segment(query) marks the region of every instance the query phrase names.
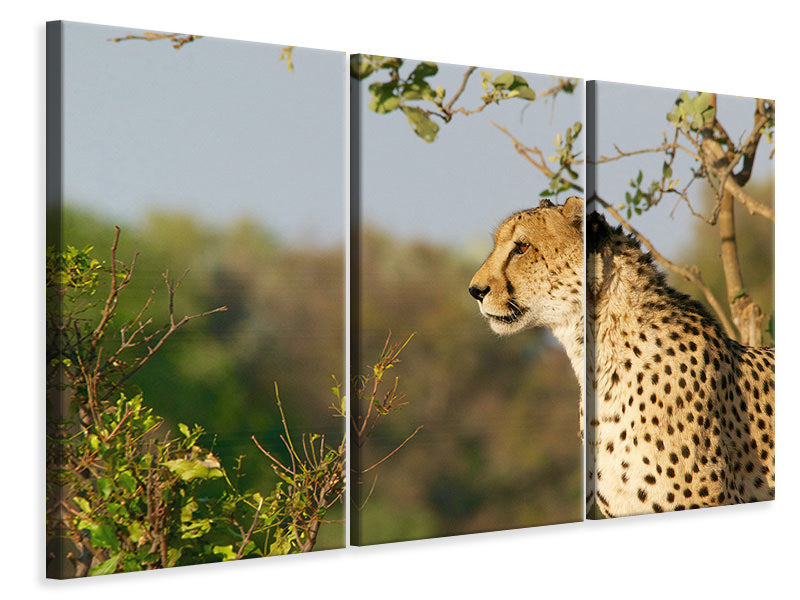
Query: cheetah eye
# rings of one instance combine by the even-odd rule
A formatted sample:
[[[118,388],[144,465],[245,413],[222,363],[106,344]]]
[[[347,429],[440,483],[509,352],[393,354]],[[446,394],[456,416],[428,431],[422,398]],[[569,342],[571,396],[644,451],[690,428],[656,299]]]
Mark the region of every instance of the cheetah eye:
[[[525,253],[529,248],[530,244],[522,242],[515,242],[515,247],[512,251],[512,254],[517,254],[521,255]]]

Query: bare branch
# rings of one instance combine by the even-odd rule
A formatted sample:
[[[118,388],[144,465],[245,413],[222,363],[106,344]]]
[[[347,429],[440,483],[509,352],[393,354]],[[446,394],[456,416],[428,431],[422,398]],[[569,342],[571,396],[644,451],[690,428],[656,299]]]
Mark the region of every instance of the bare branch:
[[[215,309],[192,315],[184,316],[179,322],[175,322],[172,310],[170,313],[170,326],[163,328],[158,331],[166,330],[164,333],[152,347],[148,347],[148,352],[115,383],[115,387],[110,389],[102,399],[103,400],[107,399],[110,395],[126,381],[142,368],[163,345],[169,337],[190,321],[194,319],[204,317],[219,312],[227,311],[227,306],[222,306]]]
[[[203,36],[190,34],[168,33],[157,33],[150,31],[146,31],[139,35],[135,35],[131,34],[123,37],[114,38],[110,38],[109,41],[116,42],[121,42],[131,40],[141,40],[149,42],[167,39],[173,43],[173,48],[177,50],[186,44],[202,38]]]
[[[447,117],[445,120],[448,121],[452,118],[452,108],[455,103],[464,91],[469,78],[476,68],[477,67],[472,66],[467,69],[464,75],[462,82],[459,88],[451,100],[443,109]]]
[[[100,321],[92,333],[92,347],[95,348],[107,323],[113,315],[116,308],[119,293],[129,282],[133,274],[138,253],[134,254],[131,264],[121,283],[118,283],[117,274],[117,262],[124,266],[125,265],[116,259],[116,253],[121,231],[119,227],[115,225],[115,238],[111,250],[111,284],[109,292],[104,308],[102,312]]]
[[[531,148],[523,144],[505,128],[490,120],[492,125],[507,135],[512,140],[515,150],[549,179],[556,177],[556,173],[548,167],[541,151],[536,147]],[[584,191],[583,187],[561,176],[557,179],[570,188],[580,192]],[[539,163],[529,155],[533,154],[539,157]],[[576,164],[580,164],[580,161],[572,161]]]
[[[251,438],[256,445],[262,453],[274,463],[289,474],[293,474],[294,472],[284,465],[276,458],[270,453],[262,447],[253,434]]]
[[[413,433],[412,433],[400,444],[393,450],[383,458],[378,461],[371,466],[361,471],[362,474],[366,473],[373,469],[385,461],[397,452],[421,430],[424,426],[418,426]]]
[[[762,342],[761,328],[764,316],[760,308],[752,300],[744,288],[737,248],[733,199],[730,194],[724,193],[719,214],[720,252],[728,293],[728,301],[731,312],[732,318],[740,334],[739,340],[750,346],[760,346]]]
[[[262,508],[264,501],[264,497],[260,498],[258,506],[255,512],[254,517],[249,529],[246,534],[243,538],[236,556],[237,560],[242,558],[245,548],[251,537],[257,523],[259,516],[260,511]]]
[[[359,512],[363,510],[372,495],[376,485],[378,477],[377,473],[373,480],[373,482],[365,500],[361,504],[356,506],[356,507]]]
[[[626,152],[622,150],[614,143],[614,148],[618,154],[610,157],[604,155],[593,161],[587,161],[592,164],[602,164],[641,154],[666,152],[678,150],[681,150],[693,158],[699,161],[699,156],[684,146],[676,142],[669,142],[665,141],[662,145],[656,147]]]
[[[702,158],[701,162],[707,171],[715,176],[720,183],[717,189],[718,203],[723,201],[723,194],[727,193],[744,205],[751,215],[758,214],[774,222],[775,218],[774,209],[758,202],[741,187],[749,180],[754,156],[760,136],[760,131],[769,119],[765,116],[759,114],[757,105],[754,127],[741,152],[736,154],[724,151],[714,135],[714,130],[722,133],[728,147],[732,147],[732,144],[716,118],[712,124],[707,127],[701,132],[702,140],[700,146]],[[745,163],[740,173],[733,177],[729,177],[741,157],[745,157]],[[711,101],[716,108],[716,95],[711,94]]]

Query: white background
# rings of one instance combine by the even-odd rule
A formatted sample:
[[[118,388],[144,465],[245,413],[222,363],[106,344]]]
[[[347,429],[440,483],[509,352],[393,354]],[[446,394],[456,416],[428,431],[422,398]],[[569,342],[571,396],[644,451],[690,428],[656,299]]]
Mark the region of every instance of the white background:
[[[411,0],[396,3],[287,0],[280,2],[136,2],[39,2],[6,4],[2,43],[2,221],[3,335],[2,374],[5,381],[0,516],[0,573],[5,597],[81,597],[107,595],[117,598],[200,596],[308,598],[328,597],[411,598],[576,597],[701,598],[704,593],[739,598],[796,598],[798,487],[795,423],[799,414],[796,386],[789,385],[798,368],[795,266],[797,195],[793,185],[797,169],[796,22],[790,3],[725,1],[687,4],[606,1],[534,3],[458,3]],[[777,185],[778,395],[778,500],[772,503],[541,528],[387,546],[103,578],[91,581],[51,582],[44,581],[43,291],[44,221],[44,21],[61,19],[434,60],[543,73],[561,73],[608,80],[778,99]]]

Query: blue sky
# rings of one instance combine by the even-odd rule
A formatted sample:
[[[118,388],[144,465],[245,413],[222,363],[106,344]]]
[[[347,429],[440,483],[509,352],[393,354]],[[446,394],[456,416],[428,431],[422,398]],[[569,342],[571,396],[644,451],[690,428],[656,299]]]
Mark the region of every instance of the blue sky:
[[[137,220],[152,209],[189,211],[208,223],[225,223],[248,217],[288,239],[327,244],[344,240],[346,99],[345,56],[342,52],[296,49],[294,55],[295,72],[291,74],[280,60],[281,46],[205,38],[174,51],[169,42],[127,41],[115,44],[108,39],[142,31],[72,23],[66,24],[64,40],[64,191],[67,202],[87,206],[114,219]]]
[[[108,38],[141,31],[70,23],[65,32],[64,190],[67,200],[119,220],[136,221],[152,210],[187,210],[208,223],[224,223],[250,217],[287,240],[326,244],[342,242],[345,228],[346,58],[344,52],[294,49],[294,74],[279,59],[281,46],[205,38],[174,51],[167,41],[111,43]],[[509,138],[490,124],[490,120],[504,126],[521,141],[551,155],[552,139],[582,117],[583,90],[551,100],[510,100],[470,116],[458,115],[440,130],[436,141],[428,144],[414,135],[401,111],[382,116],[367,110],[369,78],[363,83],[363,209],[366,222],[404,238],[422,238],[465,249],[477,257],[490,249],[492,228],[511,212],[536,205],[547,179],[515,152]],[[604,83],[599,86],[599,153],[614,154],[613,143],[627,151],[659,144],[678,90]],[[632,221],[668,256],[674,256],[692,231],[687,208],[667,202]],[[660,174],[661,156],[646,155],[598,167],[598,184],[604,199],[622,202],[630,179],[642,168],[645,181]],[[731,135],[738,138],[752,122],[753,100],[721,95],[718,110]],[[454,93],[465,71],[464,66],[440,64],[440,72],[429,81]],[[473,74],[459,104],[477,108],[481,91],[479,70]],[[540,92],[554,84],[551,76],[522,73],[531,87]],[[756,168],[757,175],[773,168],[760,150]],[[675,177],[688,181],[688,161],[675,168]],[[702,184],[696,184],[692,191],[698,199]]]
[[[400,110],[381,116],[366,109],[370,98],[367,85],[380,77],[376,76],[362,83],[362,204],[365,221],[408,238],[424,238],[460,246],[476,244],[488,250],[493,228],[512,212],[538,205],[540,192],[548,186],[548,180],[514,150],[512,140],[490,123],[504,127],[525,145],[539,147],[546,156],[553,154],[553,139],[577,121],[583,121],[583,86],[579,86],[573,94],[560,94],[554,103],[550,98],[530,102],[512,98],[472,115],[456,114],[449,124],[441,124],[435,142],[427,143],[415,135]],[[447,92],[445,104],[460,86],[467,66],[440,64],[438,74],[428,80],[433,88],[440,84]],[[476,69],[457,105],[472,110],[482,105],[481,69]],[[552,76],[518,72],[537,93],[551,88],[556,81]],[[485,69],[497,76],[503,70]],[[405,61],[414,65],[419,61]]]
[[[665,115],[672,110],[681,90],[603,82],[597,84],[597,123],[598,155],[611,157],[617,155],[615,144],[624,152],[657,147],[664,141],[662,132],[666,131],[671,140],[674,130]],[[668,258],[677,259],[681,247],[690,241],[696,220],[687,207],[676,195],[665,195],[660,204],[640,215],[632,215],[630,222],[653,242],[654,246]],[[641,169],[643,174],[642,187],[646,188],[648,183],[661,177],[664,153],[639,155],[599,165],[596,171],[598,195],[615,204],[625,203],[625,192],[631,190],[629,183]],[[717,116],[734,142],[746,139],[752,129],[755,99],[724,95],[718,95]],[[756,155],[753,181],[769,177],[774,171],[774,163],[768,157],[773,147],[763,138]],[[678,152],[673,167],[673,177],[681,182],[675,187],[682,189],[691,179],[691,169],[699,166],[682,152]],[[701,198],[707,187],[706,181],[698,180],[692,186],[688,194],[696,211],[702,208]],[[714,235],[718,234],[709,225],[709,232]]]

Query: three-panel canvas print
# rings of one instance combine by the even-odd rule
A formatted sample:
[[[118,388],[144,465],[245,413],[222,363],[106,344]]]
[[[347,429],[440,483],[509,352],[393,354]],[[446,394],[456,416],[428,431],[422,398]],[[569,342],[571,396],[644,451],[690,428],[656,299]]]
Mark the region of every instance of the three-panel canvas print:
[[[47,576],[63,579],[761,501],[775,495],[774,101],[398,58],[53,21],[47,29]]]

